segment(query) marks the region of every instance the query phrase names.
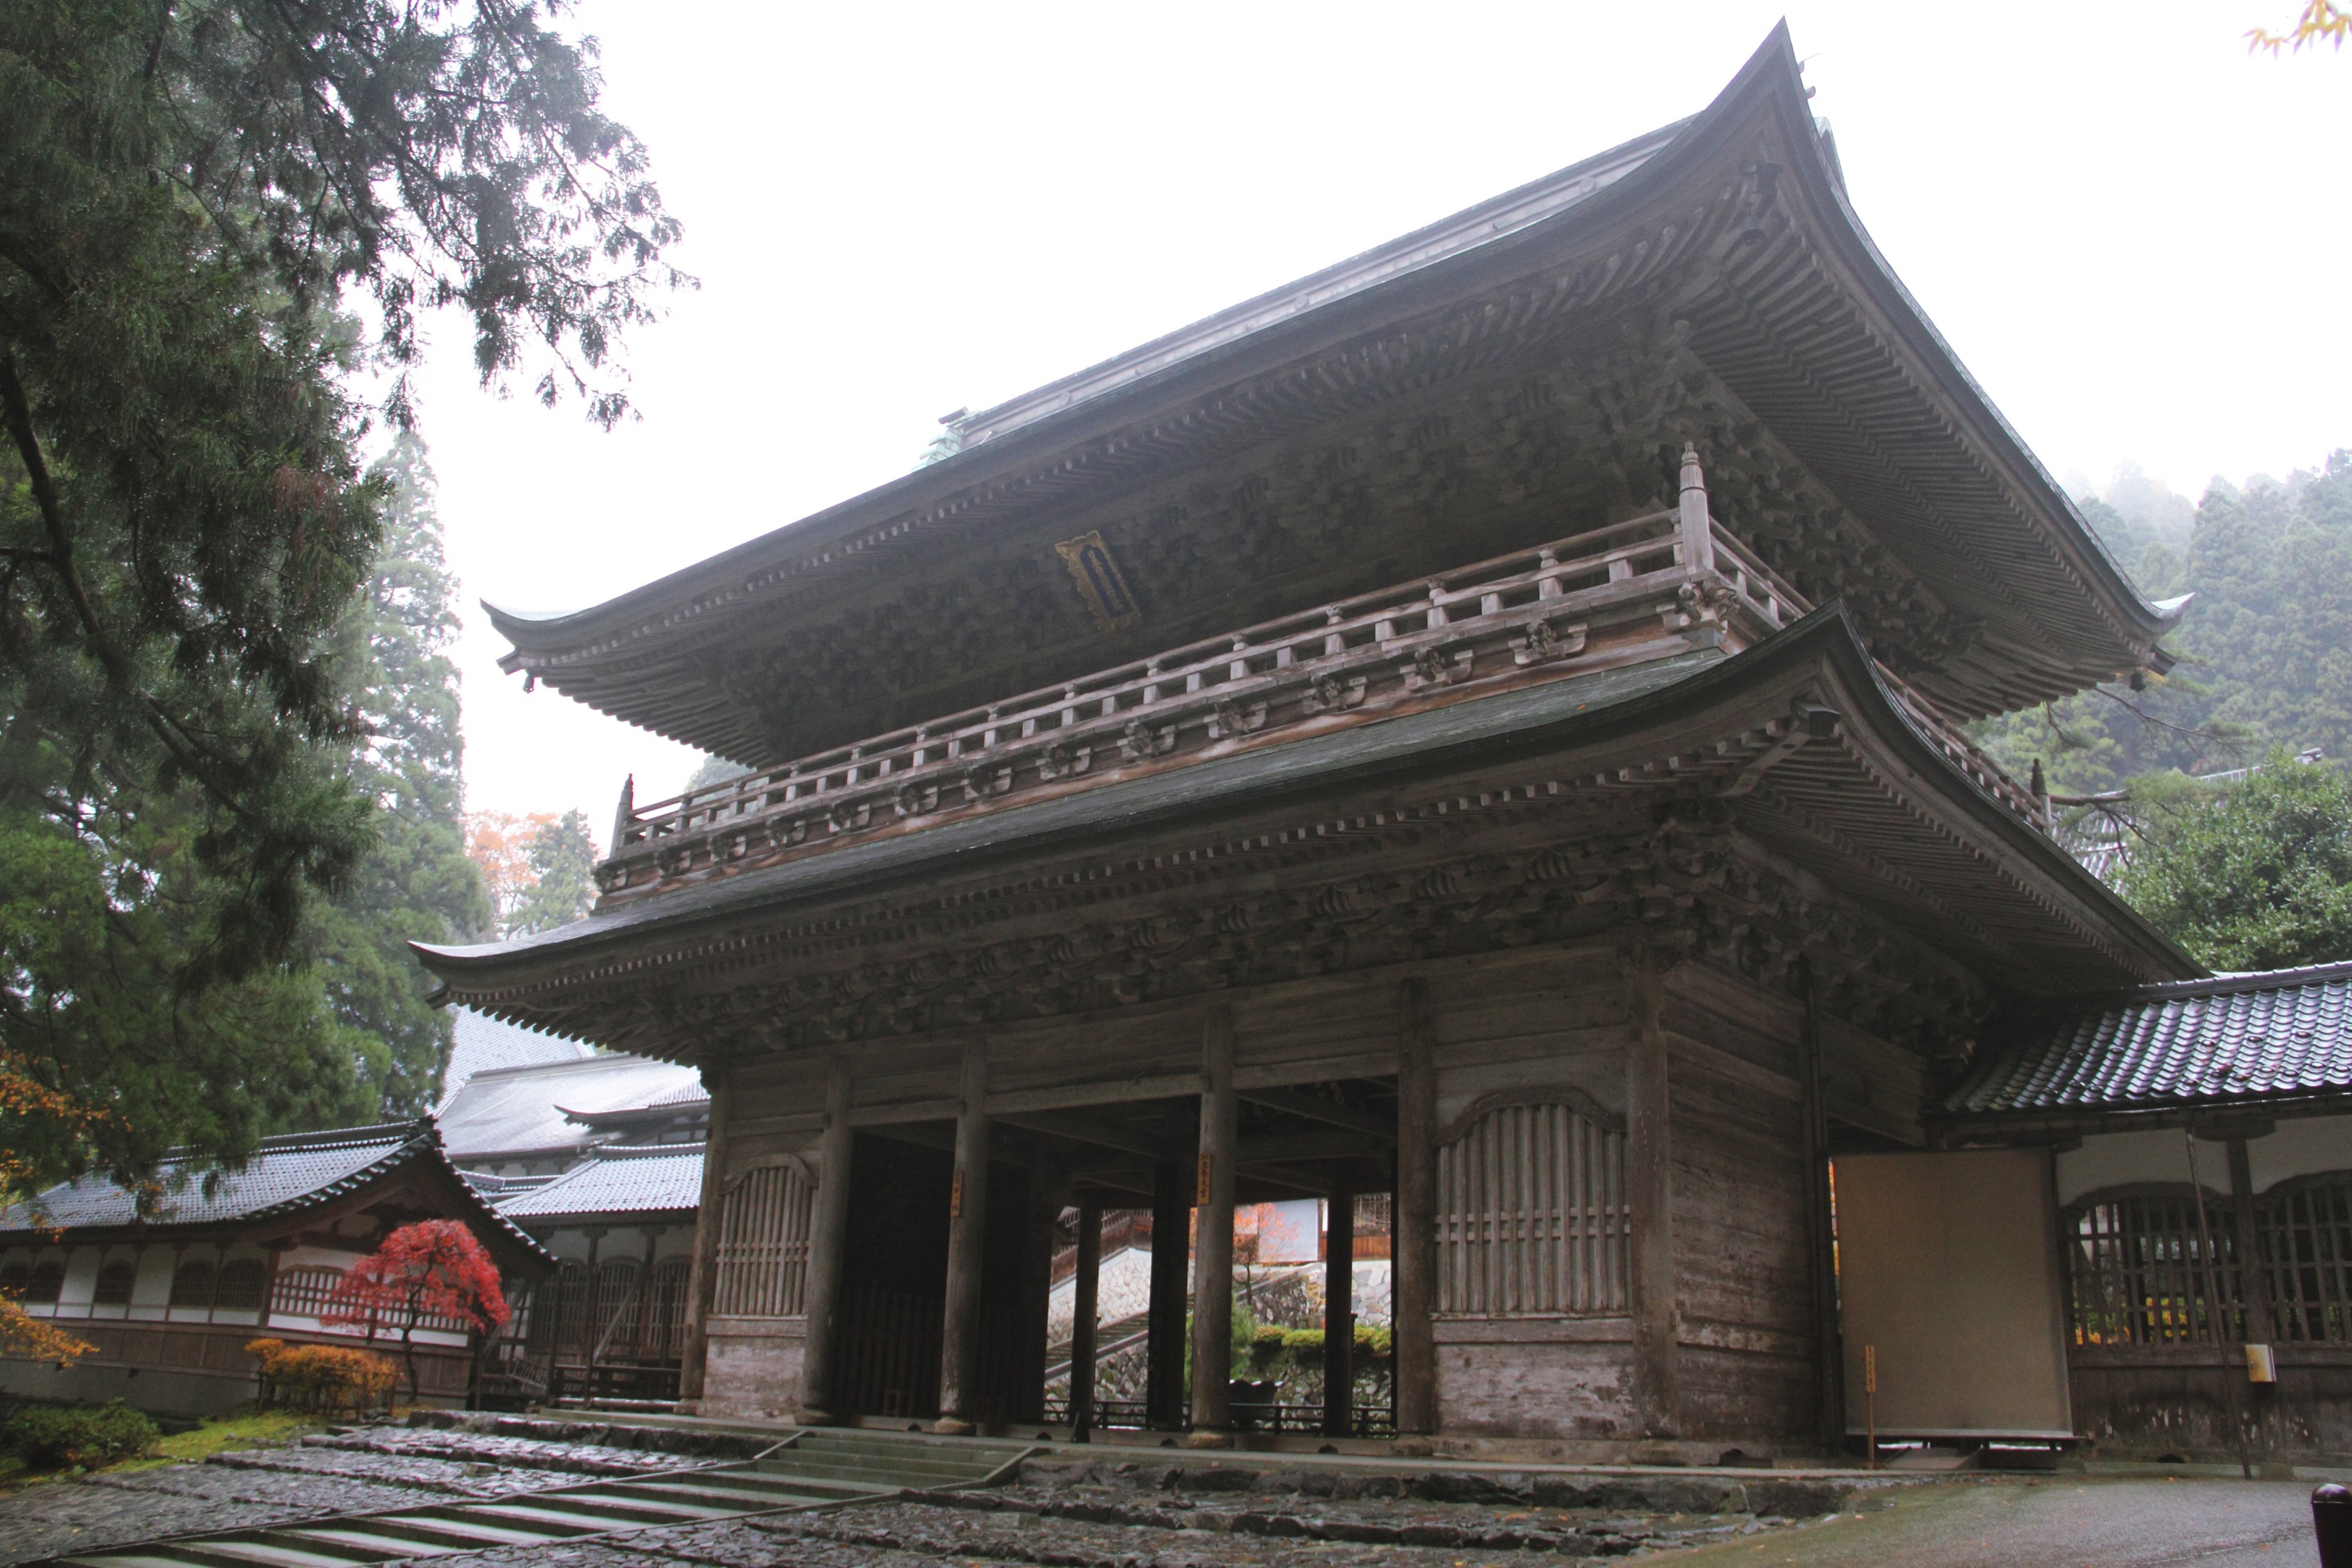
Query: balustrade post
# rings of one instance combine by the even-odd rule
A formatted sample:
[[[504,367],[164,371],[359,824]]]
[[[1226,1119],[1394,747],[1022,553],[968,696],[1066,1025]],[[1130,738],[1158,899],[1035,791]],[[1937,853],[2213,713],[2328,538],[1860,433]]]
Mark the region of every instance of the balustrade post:
[[[1711,522],[1704,475],[1695,444],[1685,444],[1680,476],[1679,524],[1684,565],[1694,572],[1715,570]]]

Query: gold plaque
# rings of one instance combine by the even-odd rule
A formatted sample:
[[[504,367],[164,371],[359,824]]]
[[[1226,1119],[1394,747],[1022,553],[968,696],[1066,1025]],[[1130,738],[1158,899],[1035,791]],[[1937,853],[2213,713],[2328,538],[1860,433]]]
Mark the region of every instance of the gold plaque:
[[[1066,566],[1100,632],[1108,634],[1139,624],[1143,616],[1098,530],[1091,530],[1081,537],[1056,544],[1055,549]]]

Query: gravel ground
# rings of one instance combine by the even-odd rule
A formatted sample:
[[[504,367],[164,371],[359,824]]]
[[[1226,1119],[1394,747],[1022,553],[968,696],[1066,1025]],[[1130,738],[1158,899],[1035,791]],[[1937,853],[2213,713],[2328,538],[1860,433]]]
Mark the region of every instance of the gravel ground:
[[[1481,1568],[1606,1560],[1771,1535],[1845,1494],[1774,1481],[1752,1499],[1740,1484],[1706,1477],[1607,1484],[1546,1478],[1395,1477],[1085,1460],[1032,1465],[1014,1488],[654,1530],[596,1540],[503,1549],[442,1560],[454,1568],[657,1568],[678,1563],[733,1568],[938,1568],[938,1564],[1034,1564],[1040,1568]],[[206,1462],[28,1487],[0,1498],[0,1564],[156,1536],[496,1496],[709,1461],[688,1455],[530,1436],[557,1427],[500,1421],[496,1431],[379,1426],[310,1437],[299,1443],[215,1456]]]

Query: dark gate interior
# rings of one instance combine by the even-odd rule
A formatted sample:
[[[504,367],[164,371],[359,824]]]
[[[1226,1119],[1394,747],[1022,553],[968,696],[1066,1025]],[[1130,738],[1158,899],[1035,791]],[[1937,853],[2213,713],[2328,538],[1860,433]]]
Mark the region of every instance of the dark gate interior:
[[[860,1134],[854,1142],[840,1311],[836,1338],[835,1390],[843,1413],[928,1419],[938,1412],[952,1160],[946,1152]]]
[[[952,1161],[943,1149],[862,1134],[855,1141],[835,1383],[844,1413],[924,1420],[938,1415]],[[1050,1216],[1041,1224],[1028,1166],[991,1162],[982,1286],[978,1416],[989,1423],[1042,1419],[1046,1302],[1050,1266]]]

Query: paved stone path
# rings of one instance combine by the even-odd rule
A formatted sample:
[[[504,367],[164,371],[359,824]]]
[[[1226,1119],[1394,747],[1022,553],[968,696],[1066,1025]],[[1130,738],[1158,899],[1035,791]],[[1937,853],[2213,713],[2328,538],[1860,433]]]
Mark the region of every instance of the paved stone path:
[[[1764,1541],[1734,1542],[1673,1556],[1676,1568],[1775,1568],[1792,1563],[1812,1568],[2316,1568],[2308,1499],[2315,1482],[2250,1482],[2234,1479],[2054,1479],[1927,1488],[1897,1497],[1883,1511],[1843,1515]]]
[[[490,1551],[441,1560],[449,1568],[1551,1568],[1635,1558],[1711,1568],[1804,1564],[1809,1568],[2054,1568],[2192,1564],[2200,1568],[2273,1568],[2313,1563],[2306,1483],[1999,1478],[1914,1488],[1709,1473],[1623,1478],[1195,1466],[1066,1456],[1029,1461],[1018,1484],[995,1490],[905,1500]],[[695,1455],[617,1446],[644,1436],[518,1420],[498,1433],[374,1426],[168,1468],[38,1485],[0,1495],[0,1564],[160,1535],[497,1496],[695,1463]]]
[[[694,1462],[678,1455],[582,1444],[379,1427],[341,1435],[314,1435],[299,1444],[219,1454],[204,1462],[36,1484],[0,1496],[0,1565],[158,1535],[291,1521],[330,1513],[375,1511],[446,1502],[454,1495],[478,1498],[575,1483],[594,1476],[635,1473]]]

